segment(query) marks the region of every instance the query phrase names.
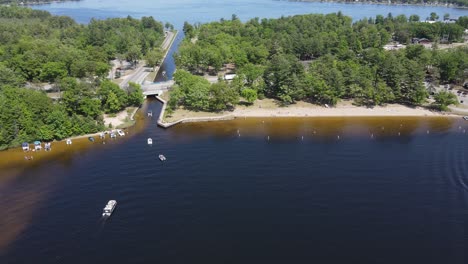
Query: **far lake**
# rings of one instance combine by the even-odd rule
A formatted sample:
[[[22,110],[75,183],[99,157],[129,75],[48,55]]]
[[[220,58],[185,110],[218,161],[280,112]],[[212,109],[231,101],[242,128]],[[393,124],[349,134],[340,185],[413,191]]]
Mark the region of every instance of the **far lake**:
[[[296,2],[265,0],[238,0],[234,1],[218,0],[174,0],[170,1],[160,0],[135,0],[131,1],[115,0],[85,0],[76,2],[55,3],[37,6],[35,8],[49,11],[54,14],[71,16],[79,22],[86,23],[92,18],[125,17],[129,15],[134,17],[153,16],[158,20],[174,24],[177,28],[181,28],[184,21],[192,23],[199,22],[203,23],[217,20],[221,18],[230,19],[232,14],[236,14],[241,20],[245,20],[256,17],[263,18],[275,18],[283,16],[311,13],[331,13],[340,11],[356,20],[366,17],[373,17],[377,14],[386,15],[390,12],[394,15],[404,14],[408,16],[415,13],[424,19],[432,12],[436,12],[441,17],[448,12],[454,18],[468,14],[468,9],[459,9],[433,6],[378,5],[370,4],[357,4],[308,2]]]
[[[397,263],[452,264],[466,264],[468,259],[468,122],[459,118],[437,117],[405,118],[250,118],[219,122],[183,124],[167,130],[156,127],[156,115],[161,109],[161,103],[149,99],[138,116],[137,126],[129,129],[127,136],[112,140],[90,142],[86,139],[74,141],[70,147],[63,143],[53,143],[51,152],[34,153],[34,160],[25,160],[20,150],[0,152],[0,264],[45,263],[132,263],[235,264],[336,263],[393,264]],[[417,14],[424,18],[431,12],[450,13],[452,17],[468,15],[468,10],[437,7],[288,2],[264,0],[252,1],[188,0],[156,1],[85,0],[80,2],[56,3],[34,7],[74,18],[79,22],[86,23],[92,18],[153,16],[159,20],[170,22],[180,29],[183,22],[208,22],[236,14],[243,20],[255,17],[270,18],[297,14],[342,12],[355,20],[380,14]],[[110,198],[118,201],[117,209],[109,220],[101,219],[102,209]],[[170,71],[174,66],[169,57],[165,67]],[[160,162],[157,158],[158,154],[164,154],[168,161]],[[154,111],[154,118],[146,118],[146,110]],[[146,145],[148,137],[153,138],[153,146]]]

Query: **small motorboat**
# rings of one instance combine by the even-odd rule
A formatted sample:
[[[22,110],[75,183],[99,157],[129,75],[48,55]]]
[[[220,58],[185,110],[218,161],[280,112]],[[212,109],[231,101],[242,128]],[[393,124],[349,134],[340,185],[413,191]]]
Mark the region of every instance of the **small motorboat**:
[[[67,139],[66,142],[67,145],[71,145],[72,144],[72,140],[71,139]]]
[[[111,215],[113,212],[116,206],[117,202],[114,200],[109,200],[105,207],[104,207],[102,216],[105,217],[111,216]]]
[[[463,116],[463,119],[467,121],[468,121],[468,116]]]
[[[161,161],[166,161],[166,157],[163,155],[161,154],[158,156]]]
[[[125,133],[121,130],[117,130],[117,134],[120,136],[125,136]]]
[[[22,146],[23,151],[29,151],[30,150],[29,145],[29,143],[25,142],[24,143],[23,141]]]
[[[102,140],[105,136],[104,132],[100,132],[99,135],[99,136]]]
[[[152,111],[148,111],[147,115],[148,117],[152,117],[153,114]]]
[[[113,132],[111,132],[110,135],[111,138],[116,138],[116,134]]]
[[[148,145],[152,145],[153,143],[152,139],[150,138],[148,138],[147,141]]]
[[[94,142],[95,141],[94,137],[88,137],[88,139],[90,142]]]

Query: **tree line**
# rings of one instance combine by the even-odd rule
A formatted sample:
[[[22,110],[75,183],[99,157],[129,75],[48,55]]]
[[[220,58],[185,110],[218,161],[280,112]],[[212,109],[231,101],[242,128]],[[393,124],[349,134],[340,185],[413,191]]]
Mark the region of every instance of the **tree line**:
[[[464,7],[468,6],[468,0],[448,0],[441,2],[443,1],[435,0],[390,0],[391,4],[399,4],[420,5],[434,5],[451,4],[460,7]],[[359,3],[380,3],[387,4],[390,2],[387,0],[360,0]],[[304,2],[316,2],[320,0],[290,0],[288,1],[297,2],[297,1]],[[338,1],[331,1],[334,2],[350,2],[354,3],[357,1],[353,0],[340,0]]]
[[[184,28],[187,38],[181,45],[175,59],[178,67],[196,75],[210,73],[215,74],[227,65],[235,65],[236,76],[232,82],[226,85],[238,96],[251,98],[260,97],[276,98],[285,104],[293,103],[298,100],[305,100],[315,103],[335,105],[340,99],[354,99],[356,103],[366,105],[378,105],[388,103],[397,103],[415,105],[423,104],[429,95],[424,83],[425,79],[433,83],[453,83],[462,84],[467,77],[468,59],[468,48],[463,48],[443,50],[427,49],[421,45],[407,45],[405,49],[389,51],[382,49],[385,44],[395,42],[411,44],[412,38],[427,38],[436,44],[445,36],[448,42],[462,41],[467,17],[460,18],[456,23],[420,23],[418,16],[378,16],[353,23],[350,17],[338,13],[325,15],[301,15],[276,19],[253,19],[243,24],[234,14],[232,19],[200,25],[185,24]],[[217,97],[202,80],[188,82],[180,81],[175,77],[178,87],[170,104],[172,108],[182,105],[193,110],[220,110],[209,105]],[[199,99],[208,103],[189,101],[190,95],[197,95]],[[233,101],[224,105],[221,110],[229,108],[237,102]]]
[[[110,67],[109,60],[119,58],[135,61],[155,51],[164,38],[163,25],[151,17],[136,19],[130,17],[101,20],[93,20],[87,25],[77,24],[73,19],[63,16],[52,16],[49,12],[13,6],[12,7],[0,6],[0,149],[18,145],[25,141],[42,140],[46,141],[62,139],[71,136],[97,132],[104,129],[102,113],[117,113],[128,106],[139,106],[143,100],[142,92],[139,85],[131,83],[126,89],[122,89],[116,84],[106,79]],[[33,89],[48,82],[58,94],[58,99],[55,103],[44,92]]]

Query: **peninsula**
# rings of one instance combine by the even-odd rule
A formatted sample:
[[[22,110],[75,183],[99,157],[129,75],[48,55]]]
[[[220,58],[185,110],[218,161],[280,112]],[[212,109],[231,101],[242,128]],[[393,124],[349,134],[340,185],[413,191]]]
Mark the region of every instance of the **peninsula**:
[[[232,19],[195,26],[185,23],[184,30],[187,37],[181,45],[175,57],[178,70],[174,75],[175,85],[167,98],[168,102],[166,118],[200,116],[200,112],[211,112],[215,115],[225,115],[231,112],[235,116],[272,116],[276,112],[289,116],[337,115],[342,107],[359,107],[366,109],[382,109],[374,112],[366,110],[360,112],[347,110],[345,115],[379,115],[387,115],[386,105],[399,106],[402,111],[387,111],[395,115],[428,115],[434,111],[446,110],[448,105],[462,102],[453,91],[462,90],[465,82],[468,57],[468,48],[465,42],[468,17],[462,17],[450,24],[442,21],[431,23],[421,22],[419,16],[380,16],[355,22],[340,13],[324,15],[301,15],[276,19],[253,19],[243,24],[234,14]],[[266,98],[273,100],[277,110],[266,111],[258,100]],[[300,107],[292,111],[282,109],[291,108],[298,104],[320,106],[331,109],[318,111],[316,107]],[[455,44],[458,48],[438,48]],[[261,108],[249,113],[256,105]],[[440,84],[451,89],[440,89]]]

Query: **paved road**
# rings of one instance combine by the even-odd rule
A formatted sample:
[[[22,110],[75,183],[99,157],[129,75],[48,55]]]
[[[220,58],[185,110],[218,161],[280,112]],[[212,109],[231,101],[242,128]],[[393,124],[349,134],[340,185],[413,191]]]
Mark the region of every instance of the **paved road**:
[[[128,76],[120,83],[120,87],[123,88],[127,87],[128,83],[131,82],[142,84],[147,76],[148,76],[152,69],[153,68],[147,67],[146,68],[144,64],[140,64],[132,74]],[[161,47],[163,51],[167,51],[169,48],[172,42],[172,40],[174,36],[174,32],[171,32],[167,31],[166,36],[162,44],[161,43]]]

